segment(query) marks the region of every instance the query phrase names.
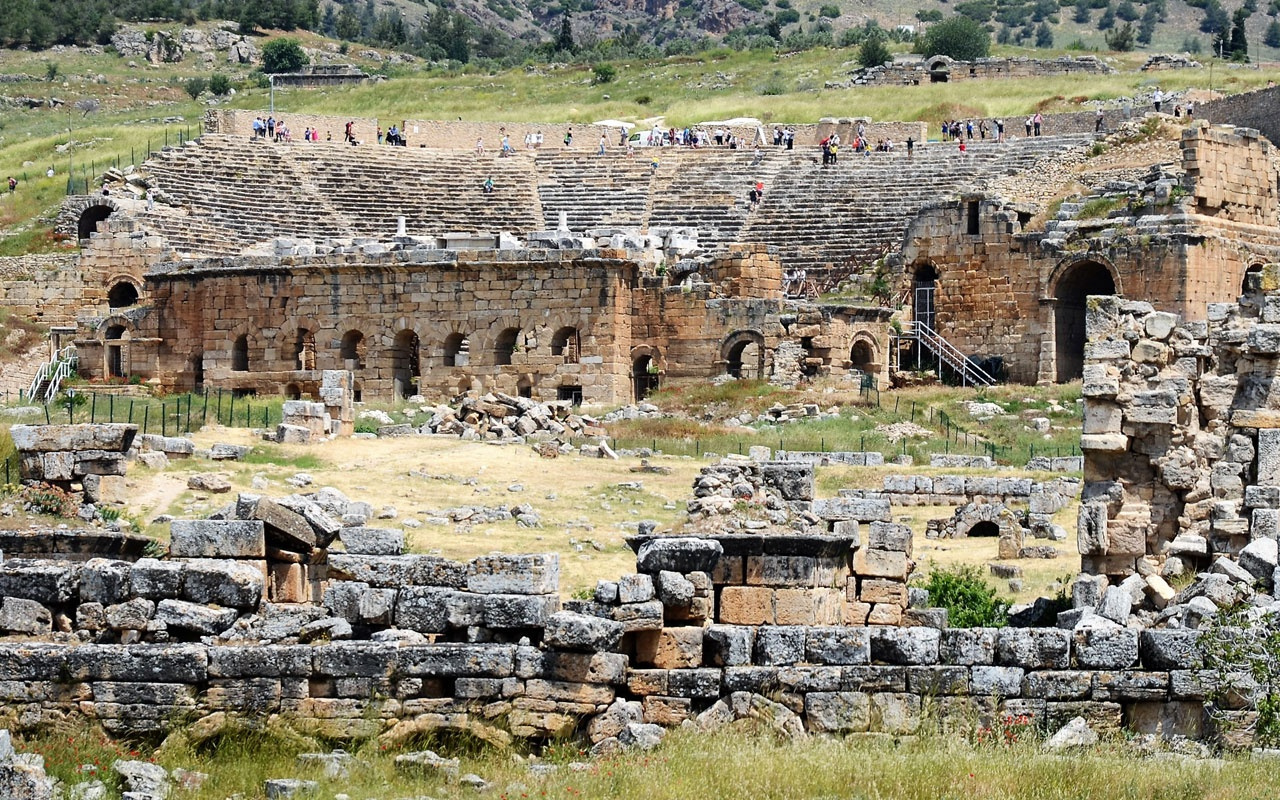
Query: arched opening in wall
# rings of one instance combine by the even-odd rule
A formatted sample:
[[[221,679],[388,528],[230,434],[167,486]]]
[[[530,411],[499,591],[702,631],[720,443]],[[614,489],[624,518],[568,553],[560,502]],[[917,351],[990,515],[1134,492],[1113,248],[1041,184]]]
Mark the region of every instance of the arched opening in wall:
[[[362,370],[364,366],[365,338],[362,332],[357,330],[349,330],[343,335],[340,345],[340,356],[346,370],[355,371]]]
[[[1258,262],[1249,266],[1246,271],[1242,280],[1241,293],[1242,295],[1257,291],[1261,288],[1259,281],[1264,266]]]
[[[358,381],[355,381],[352,386],[353,402],[359,403],[362,402],[362,382]]]
[[[1082,378],[1086,335],[1085,325],[1086,311],[1086,298],[1091,295],[1111,295],[1116,293],[1116,284],[1109,269],[1102,264],[1092,261],[1082,261],[1067,268],[1058,281],[1055,292],[1055,357],[1058,383]]]
[[[520,328],[507,328],[500,333],[495,340],[493,353],[495,365],[511,365],[513,355],[516,349],[520,332]]]
[[[746,331],[733,334],[727,338],[722,349],[722,357],[725,363],[726,374],[736,379],[758,379],[763,377],[765,352],[764,336],[755,331]]]
[[[301,326],[297,331],[294,343],[294,359],[297,369],[301,371],[310,371],[316,369],[316,358],[315,335],[314,331]]]
[[[936,329],[936,284],[939,276],[935,267],[931,264],[923,264],[916,269],[913,279],[912,293],[913,315],[915,321],[931,329]]]
[[[300,386],[296,383],[289,383],[284,388],[284,395],[287,400],[300,400],[302,395]]]
[[[637,356],[633,363],[633,391],[635,403],[643,400],[659,388],[659,376],[657,366],[653,359],[649,354]]]
[[[852,370],[865,373],[872,372],[875,361],[875,350],[872,342],[860,338],[853,343],[850,353],[850,366]]]
[[[197,353],[192,356],[189,361],[190,371],[192,379],[193,392],[198,393],[204,391],[204,370],[203,353]]]
[[[118,281],[109,288],[107,298],[109,307],[113,309],[120,308],[126,308],[137,304],[139,297],[138,289],[129,281]]]
[[[520,378],[517,385],[517,396],[523,398],[532,398],[532,381],[529,377],[525,376]]]
[[[106,347],[106,371],[109,378],[122,378],[126,376],[123,345],[120,341],[124,338],[125,328],[121,325],[112,325],[105,331],[105,339],[109,342]]]
[[[967,537],[985,537],[998,538],[1000,535],[1000,528],[995,522],[989,521],[981,521],[968,528]]]
[[[580,356],[580,335],[577,329],[568,325],[556,331],[551,340],[551,356],[563,358],[563,364],[578,363]]]
[[[449,367],[461,367],[469,365],[469,340],[467,336],[461,333],[452,333],[446,339],[444,345],[444,366]]]
[[[234,371],[249,371],[248,341],[247,334],[241,334],[234,341],[231,356],[231,369]]]
[[[78,223],[78,240],[88,240],[97,229],[98,224],[110,217],[114,209],[105,205],[95,205],[85,209],[80,216]]]
[[[407,398],[419,393],[420,365],[419,359],[420,341],[418,334],[414,330],[405,329],[396,334],[393,345],[392,361],[394,390],[397,398]]]

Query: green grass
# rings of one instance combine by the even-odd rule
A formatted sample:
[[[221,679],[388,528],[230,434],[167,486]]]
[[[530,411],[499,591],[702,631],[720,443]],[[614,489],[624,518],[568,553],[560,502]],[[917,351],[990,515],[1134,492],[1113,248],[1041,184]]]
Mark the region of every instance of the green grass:
[[[412,745],[461,758],[461,773],[476,773],[496,786],[489,796],[500,798],[649,798],[653,800],[707,800],[750,797],[771,800],[822,798],[929,800],[1005,800],[1009,798],[1078,798],[1117,797],[1156,800],[1215,798],[1245,800],[1274,797],[1272,766],[1265,760],[1200,761],[1174,758],[1155,762],[1130,754],[1118,737],[1066,757],[1041,751],[1035,732],[1015,723],[1000,726],[980,744],[965,736],[928,733],[917,738],[810,738],[796,742],[747,731],[707,733],[675,730],[655,751],[591,760],[585,771],[567,769],[567,762],[587,759],[570,743],[561,743],[542,754],[549,763],[563,765],[547,778],[534,775],[509,753],[458,742],[422,741]],[[116,757],[151,757],[167,768],[183,767],[210,775],[201,789],[181,795],[190,800],[223,800],[234,793],[248,800],[262,800],[266,779],[292,777],[318,780],[322,799],[340,792],[356,798],[455,797],[475,793],[438,777],[412,778],[395,773],[392,757],[400,752],[372,741],[346,746],[357,757],[348,778],[329,780],[296,766],[297,754],[330,750],[330,745],[275,725],[269,733],[238,733],[196,744],[176,739],[160,751],[107,742],[91,730],[68,726],[16,742],[19,750],[45,754],[50,773],[73,784],[84,779],[78,763],[99,764],[98,775],[110,778],[109,762]]]

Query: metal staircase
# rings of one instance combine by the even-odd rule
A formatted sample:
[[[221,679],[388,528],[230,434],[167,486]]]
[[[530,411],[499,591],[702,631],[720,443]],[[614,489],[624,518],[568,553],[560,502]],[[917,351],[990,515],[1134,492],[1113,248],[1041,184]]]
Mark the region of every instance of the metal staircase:
[[[904,343],[913,341],[959,375],[963,386],[991,386],[997,382],[994,378],[928,325],[920,321],[906,322],[901,330],[892,330],[890,346],[891,370],[896,371],[901,368],[901,351]]]
[[[27,395],[30,402],[47,403],[56,396],[63,380],[75,373],[78,367],[78,356],[74,345],[70,345],[58,351],[49,362],[42,364],[31,382]]]

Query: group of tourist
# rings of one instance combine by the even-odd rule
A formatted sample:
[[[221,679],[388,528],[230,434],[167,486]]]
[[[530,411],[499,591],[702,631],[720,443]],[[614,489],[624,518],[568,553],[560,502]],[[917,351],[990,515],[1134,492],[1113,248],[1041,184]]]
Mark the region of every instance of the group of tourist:
[[[405,133],[405,126],[403,122],[399,128],[394,124],[384,133],[380,125],[376,131],[376,135],[378,144],[385,144],[393,146],[403,146],[407,147],[407,139]]]

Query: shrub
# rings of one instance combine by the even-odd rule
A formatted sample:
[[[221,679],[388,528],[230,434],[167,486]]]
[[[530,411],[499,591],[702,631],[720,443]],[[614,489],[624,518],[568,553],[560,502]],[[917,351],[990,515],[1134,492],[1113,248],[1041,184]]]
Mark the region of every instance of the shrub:
[[[198,99],[200,95],[208,89],[209,83],[207,79],[198,76],[187,79],[183,85],[185,91],[193,100]]]
[[[983,26],[966,16],[954,16],[933,26],[917,45],[917,52],[925,56],[944,55],[960,61],[970,61],[987,56],[990,49],[990,35]]]
[[[76,516],[79,509],[76,500],[69,492],[52,485],[41,483],[22,487],[19,496],[24,508],[28,513],[39,514],[68,518]]]
[[[1202,632],[1197,641],[1197,648],[1205,670],[1213,676],[1205,681],[1211,706],[1210,713],[1225,725],[1238,724],[1238,717],[1220,714],[1223,708],[1236,708],[1241,700],[1258,713],[1254,729],[1255,743],[1266,748],[1280,743],[1280,615],[1252,613],[1257,610],[1244,603],[1232,609],[1223,609]]]
[[[60,68],[58,63],[53,61],[47,61],[45,64],[45,77],[47,81],[51,82],[55,80],[59,74]]]
[[[231,92],[232,86],[230,78],[225,75],[218,73],[214,73],[209,79],[208,84],[208,88],[211,93],[217,96],[226,96]]]
[[[820,7],[819,14],[821,17],[834,19],[840,17],[842,12],[838,6],[831,4],[827,4]]]
[[[616,77],[617,71],[613,65],[606,63],[602,63],[593,66],[593,83],[598,84],[606,84],[612,82]]]
[[[931,571],[928,580],[923,587],[929,591],[931,605],[947,609],[948,623],[951,627],[1002,627],[1007,623],[1008,601],[998,597],[996,591],[985,581],[979,568],[971,565],[964,565],[953,569],[936,569]]]
[[[1135,34],[1131,24],[1125,23],[1124,25],[1107,33],[1104,38],[1109,48],[1114,51],[1123,52],[1132,50],[1135,45]]]

